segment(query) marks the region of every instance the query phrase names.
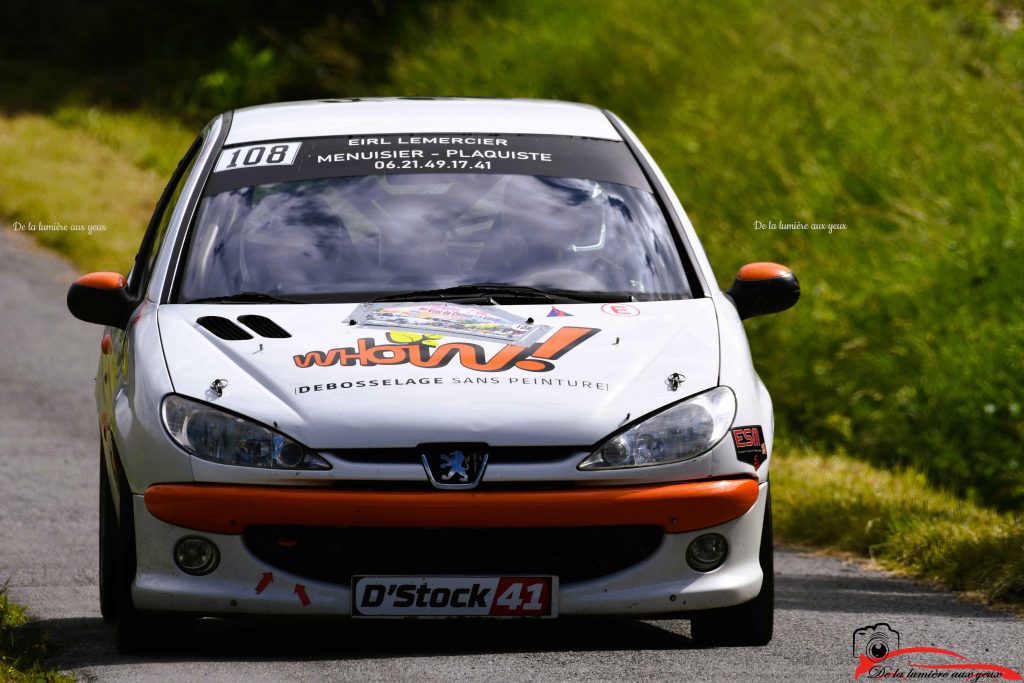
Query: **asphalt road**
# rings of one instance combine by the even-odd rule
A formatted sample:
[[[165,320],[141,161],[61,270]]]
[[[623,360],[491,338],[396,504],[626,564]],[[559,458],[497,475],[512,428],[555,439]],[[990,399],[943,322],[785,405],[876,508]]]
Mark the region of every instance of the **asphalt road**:
[[[687,621],[582,621],[463,623],[453,622],[295,623],[203,621],[195,645],[182,653],[145,658],[124,658],[114,650],[114,630],[100,619],[96,585],[97,481],[97,431],[92,392],[100,329],[71,319],[64,306],[65,289],[76,274],[66,262],[38,249],[7,226],[0,226],[0,465],[0,583],[7,579],[13,598],[28,606],[37,628],[48,632],[56,653],[52,663],[83,680],[113,681],[458,680],[549,680],[852,681],[857,661],[852,652],[852,633],[857,628],[884,622],[900,633],[901,646],[943,647],[977,662],[994,663],[1024,672],[1024,621],[849,562],[776,549],[777,588],[776,636],[767,648],[697,649],[689,642]]]

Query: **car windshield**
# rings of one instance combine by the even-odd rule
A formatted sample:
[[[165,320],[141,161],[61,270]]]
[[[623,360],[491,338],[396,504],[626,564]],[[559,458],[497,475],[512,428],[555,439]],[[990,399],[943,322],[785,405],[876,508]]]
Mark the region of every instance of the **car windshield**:
[[[589,295],[578,300],[603,301],[680,299],[691,296],[679,255],[661,209],[650,191],[624,184],[570,177],[497,173],[443,173],[433,172],[322,177],[236,186],[204,197],[191,235],[178,297],[178,301],[219,300],[366,301],[381,297],[398,298],[405,294],[422,298],[455,287],[467,294],[489,285],[490,291],[515,287]]]

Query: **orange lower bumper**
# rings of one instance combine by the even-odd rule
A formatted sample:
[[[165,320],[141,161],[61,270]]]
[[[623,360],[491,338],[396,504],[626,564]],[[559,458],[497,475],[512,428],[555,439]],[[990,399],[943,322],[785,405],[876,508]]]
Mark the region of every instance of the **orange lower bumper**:
[[[150,486],[145,493],[145,504],[151,515],[170,524],[210,533],[241,534],[248,525],[297,525],[344,527],[484,528],[489,527],[558,527],[624,525],[657,525],[670,534],[714,526],[741,516],[752,507],[758,496],[758,483],[751,478],[635,487],[615,487],[554,491],[481,492],[477,491],[377,492],[258,486],[198,484],[162,484]]]

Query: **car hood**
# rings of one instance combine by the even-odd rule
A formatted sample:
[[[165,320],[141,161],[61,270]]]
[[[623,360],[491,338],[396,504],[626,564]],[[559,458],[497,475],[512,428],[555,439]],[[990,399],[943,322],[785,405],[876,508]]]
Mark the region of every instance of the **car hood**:
[[[163,305],[158,312],[164,355],[175,392],[204,401],[263,422],[316,449],[413,447],[420,443],[481,441],[496,445],[582,446],[594,444],[626,423],[663,406],[718,385],[719,341],[714,304],[705,299],[619,304],[468,306],[455,304]]]

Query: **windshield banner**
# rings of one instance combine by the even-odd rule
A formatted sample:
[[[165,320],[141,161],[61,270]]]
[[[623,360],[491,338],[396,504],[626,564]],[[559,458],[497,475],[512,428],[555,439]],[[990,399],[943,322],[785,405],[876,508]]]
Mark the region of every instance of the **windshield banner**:
[[[358,136],[270,142],[223,148],[204,191],[205,197],[241,187],[333,177],[441,173],[502,174],[579,178],[625,185],[649,191],[650,187],[641,169],[624,142],[576,137],[547,135],[449,134],[404,134],[381,136]]]

